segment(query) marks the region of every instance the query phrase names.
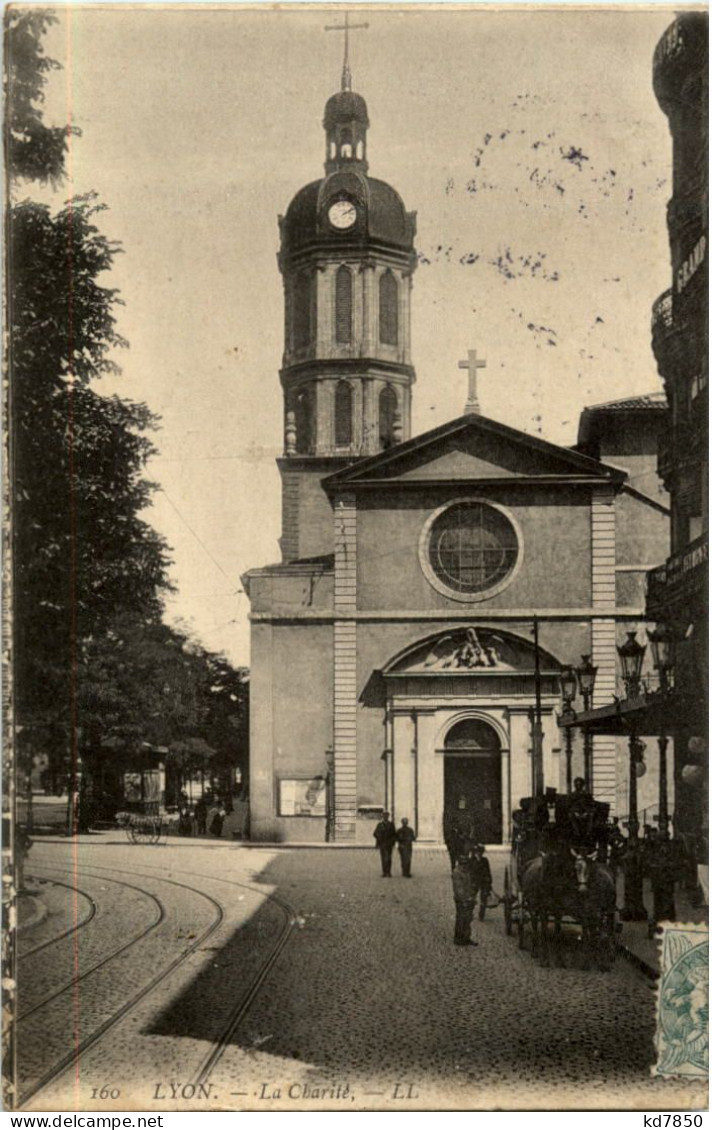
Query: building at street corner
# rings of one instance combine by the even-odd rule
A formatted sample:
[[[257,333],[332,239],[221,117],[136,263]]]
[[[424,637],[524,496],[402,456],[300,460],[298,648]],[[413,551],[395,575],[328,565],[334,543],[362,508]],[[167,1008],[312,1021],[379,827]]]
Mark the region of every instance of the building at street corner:
[[[345,71],[341,90],[328,100],[324,114],[326,173],[297,192],[280,223],[286,330],[280,378],[284,397],[284,454],[278,461],[282,484],[282,562],[250,570],[243,579],[251,604],[251,831],[256,840],[370,842],[375,820],[384,807],[411,820],[420,841],[440,842],[448,813],[467,811],[481,839],[494,845],[510,839],[512,807],[532,792],[531,713],[535,703],[534,619],[538,626],[545,785],[562,789],[566,781],[563,731],[558,726],[561,669],[589,654],[597,671],[593,705],[609,701],[616,690],[616,645],[645,621],[645,573],[668,554],[669,514],[654,470],[659,436],[668,410],[661,396],[638,397],[585,411],[576,449],[559,447],[480,415],[476,397],[477,355],[468,354],[469,394],[464,415],[417,437],[411,435],[411,406],[416,376],[410,348],[410,299],[414,282],[416,221],[395,189],[368,173],[368,108]],[[625,752],[614,735],[593,739],[593,787],[597,797],[625,813]],[[582,772],[581,737],[575,736],[574,772]]]
[[[698,11],[680,14],[658,42],[653,65],[653,86],[661,108],[668,118],[673,148],[673,192],[667,211],[673,285],[659,297],[653,308],[653,347],[670,406],[669,423],[661,437],[658,470],[670,494],[672,516],[670,556],[648,576],[647,615],[670,638],[672,673],[663,707],[658,709],[658,733],[675,738],[675,832],[698,865],[698,874],[707,902],[708,814],[708,444],[709,440],[708,343],[708,15]]]

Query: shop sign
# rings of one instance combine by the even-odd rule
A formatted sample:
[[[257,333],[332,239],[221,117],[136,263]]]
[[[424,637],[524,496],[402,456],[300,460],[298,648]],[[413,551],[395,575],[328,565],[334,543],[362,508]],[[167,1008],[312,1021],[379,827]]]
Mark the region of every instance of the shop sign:
[[[695,246],[693,250],[678,269],[676,277],[677,291],[679,295],[682,292],[694,276],[705,259],[706,253],[706,236],[702,235]]]

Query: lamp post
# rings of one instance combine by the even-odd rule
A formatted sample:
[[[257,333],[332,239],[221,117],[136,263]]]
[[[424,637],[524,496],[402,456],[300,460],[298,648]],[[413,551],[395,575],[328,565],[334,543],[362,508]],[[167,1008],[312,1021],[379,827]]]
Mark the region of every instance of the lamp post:
[[[659,759],[659,796],[657,820],[659,830],[655,853],[651,863],[654,908],[653,916],[656,923],[665,920],[675,921],[676,917],[674,894],[675,872],[675,847],[670,838],[669,826],[667,759],[668,736],[662,731],[658,737]],[[658,673],[660,693],[666,697],[674,685],[674,638],[672,632],[664,625],[660,624],[652,631],[646,632],[651,645],[654,667]]]
[[[583,654],[581,663],[576,669],[576,676],[584,704],[584,711],[588,712],[591,708],[597,671],[597,667],[592,664],[590,654]],[[584,726],[583,730],[584,744],[584,776],[586,791],[593,793],[592,736],[588,727]]]
[[[638,643],[635,631],[628,631],[626,643],[616,649],[620,658],[626,693],[626,697],[630,699],[638,697],[640,690],[640,681],[643,659],[646,649],[646,645]]]
[[[560,678],[562,701],[562,718],[571,719],[574,713],[572,705],[576,695],[577,683],[576,673],[570,665],[561,670]],[[565,735],[566,777],[566,789],[568,795],[572,792],[572,731],[571,726],[565,726]]]
[[[637,780],[642,767],[644,772],[643,753],[645,747],[639,739],[635,729],[631,728],[629,739],[629,794],[628,845],[625,861],[625,890],[622,916],[627,920],[645,920],[647,916],[642,893],[643,879],[639,840],[639,826],[637,802]],[[638,643],[635,631],[628,631],[626,642],[617,649],[621,662],[622,672],[627,698],[638,697],[640,687],[640,678],[646,646]]]
[[[667,695],[673,686],[674,655],[673,647],[674,643],[673,635],[665,625],[657,625],[653,631],[647,631],[652,650],[654,667],[658,673],[661,694]],[[657,820],[661,838],[665,840],[669,838],[668,824],[670,819],[668,809],[667,757],[668,738],[666,734],[662,733],[658,736],[659,754],[659,800]]]

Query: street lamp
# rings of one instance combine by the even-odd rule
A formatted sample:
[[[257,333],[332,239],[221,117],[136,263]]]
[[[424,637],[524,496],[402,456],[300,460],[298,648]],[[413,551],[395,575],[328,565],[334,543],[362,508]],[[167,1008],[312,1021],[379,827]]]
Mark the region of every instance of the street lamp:
[[[573,712],[572,703],[576,696],[577,682],[576,673],[571,666],[563,667],[560,673],[561,694],[563,702],[562,717],[572,718]],[[572,730],[570,726],[565,726],[566,781],[566,790],[569,795],[572,791]]]
[[[643,659],[646,649],[646,645],[638,643],[635,631],[628,631],[626,643],[616,648],[621,661],[623,678],[625,686],[627,698],[633,698],[638,696],[640,689],[640,681]]]
[[[666,692],[671,688],[673,681],[672,675],[674,664],[674,638],[672,633],[666,625],[660,623],[652,632],[648,630],[647,635],[650,642],[653,656],[653,664],[659,675],[660,687],[661,691]]]
[[[645,920],[647,914],[643,901],[642,889],[643,885],[642,864],[638,837],[639,827],[637,800],[637,783],[643,763],[644,744],[639,739],[635,728],[631,728],[629,739],[629,810],[627,826],[628,832],[628,846],[625,865],[625,891],[623,916],[628,920]],[[635,631],[628,631],[626,643],[616,648],[620,658],[627,699],[637,697],[640,690],[640,678],[646,646],[637,642]]]
[[[583,654],[581,664],[577,667],[575,672],[584,704],[584,711],[588,712],[591,707],[597,672],[597,667],[592,664],[590,654]],[[592,767],[592,736],[586,724],[583,728],[584,748],[584,773],[586,791],[593,792]]]
[[[676,916],[674,894],[675,868],[675,845],[670,842],[669,822],[667,758],[668,738],[664,732],[658,736],[659,760],[659,793],[657,821],[660,830],[655,853],[650,863],[654,906],[653,916],[656,922],[666,919],[674,921]],[[648,630],[647,635],[651,645],[654,667],[658,673],[660,692],[665,696],[672,689],[674,682],[674,634],[665,624],[658,624],[652,632]]]

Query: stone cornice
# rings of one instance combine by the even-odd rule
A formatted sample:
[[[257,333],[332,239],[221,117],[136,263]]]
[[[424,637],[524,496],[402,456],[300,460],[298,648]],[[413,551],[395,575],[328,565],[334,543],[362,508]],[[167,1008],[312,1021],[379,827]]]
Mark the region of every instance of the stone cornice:
[[[485,620],[516,622],[531,622],[535,615],[542,622],[558,622],[599,620],[602,614],[601,609],[592,607],[549,609],[484,609],[478,605],[476,614],[463,613],[463,609],[453,610],[394,610],[390,611],[358,610],[349,612],[347,619],[369,623],[405,622],[424,623],[435,621],[467,623],[475,620],[479,622]],[[344,618],[333,612],[304,609],[291,611],[285,609],[281,611],[252,613],[249,618],[252,622],[287,623],[302,621],[329,623]],[[612,620],[625,621],[646,619],[644,606],[637,605],[620,607],[605,612],[605,617]]]

